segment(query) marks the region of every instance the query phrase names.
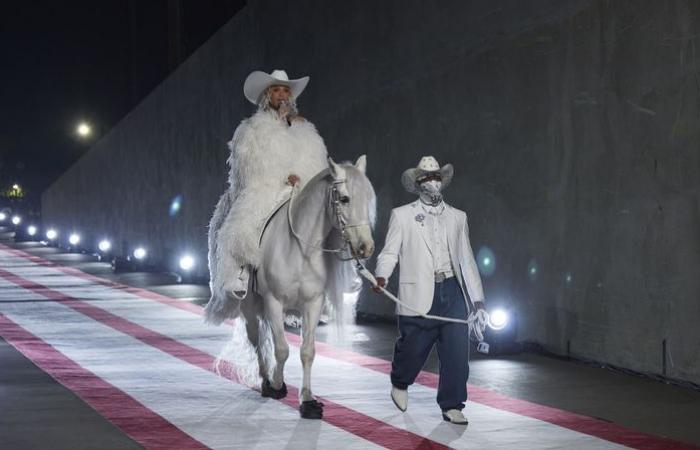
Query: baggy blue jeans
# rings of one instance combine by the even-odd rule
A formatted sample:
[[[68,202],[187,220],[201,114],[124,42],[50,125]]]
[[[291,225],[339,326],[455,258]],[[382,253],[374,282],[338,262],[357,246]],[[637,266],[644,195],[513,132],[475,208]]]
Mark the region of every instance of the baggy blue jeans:
[[[426,361],[433,346],[437,345],[439,364],[439,383],[437,397],[437,402],[443,411],[454,409],[462,410],[467,397],[466,385],[469,374],[469,330],[468,325],[428,319],[418,316],[406,316],[398,315],[398,327],[400,335],[395,344],[391,375],[391,382],[396,388],[405,389],[413,383]],[[465,298],[454,276],[440,283],[435,283],[434,297],[429,314],[453,318],[467,319],[467,311]]]

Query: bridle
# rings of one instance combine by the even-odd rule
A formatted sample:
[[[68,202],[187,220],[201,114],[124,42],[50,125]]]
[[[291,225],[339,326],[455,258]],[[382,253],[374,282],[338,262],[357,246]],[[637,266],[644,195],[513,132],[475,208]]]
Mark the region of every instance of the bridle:
[[[329,249],[322,246],[321,243],[312,243],[300,237],[294,227],[292,217],[293,201],[296,195],[297,189],[297,185],[293,186],[289,201],[288,212],[288,219],[291,231],[295,238],[301,243],[305,245],[327,253],[333,253],[341,260],[345,261],[356,260],[350,240],[349,229],[356,228],[363,226],[368,226],[369,222],[348,223],[345,212],[349,201],[349,197],[341,193],[340,187],[346,188],[347,179],[344,177],[338,179],[334,179],[328,197],[329,205],[332,211],[331,216],[335,220],[334,227],[340,231],[344,246],[334,249]],[[343,256],[344,253],[350,256]]]

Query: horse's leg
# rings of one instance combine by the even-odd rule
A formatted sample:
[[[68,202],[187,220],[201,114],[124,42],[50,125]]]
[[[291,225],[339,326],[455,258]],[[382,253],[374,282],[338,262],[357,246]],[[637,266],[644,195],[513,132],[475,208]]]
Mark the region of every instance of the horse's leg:
[[[305,418],[316,419],[322,418],[323,410],[323,405],[315,400],[311,388],[311,369],[315,355],[315,332],[324,302],[323,296],[319,296],[312,301],[307,303],[303,312],[302,337],[302,345],[300,351],[300,355],[303,368],[303,385],[300,395],[300,410],[301,416]]]
[[[275,360],[276,364],[273,372],[272,379],[263,384],[263,396],[266,392],[266,383],[272,392],[279,392],[284,393],[279,398],[286,396],[287,390],[284,381],[284,366],[289,355],[289,346],[285,338],[284,321],[283,306],[281,302],[269,294],[264,298],[265,308],[265,314],[271,330],[273,340]]]

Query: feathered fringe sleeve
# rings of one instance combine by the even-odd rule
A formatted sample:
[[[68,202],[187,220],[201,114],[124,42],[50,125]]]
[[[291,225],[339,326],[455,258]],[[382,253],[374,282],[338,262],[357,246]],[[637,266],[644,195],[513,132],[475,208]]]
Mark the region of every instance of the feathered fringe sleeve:
[[[250,124],[250,118],[242,121],[235,131],[232,139],[228,144],[231,153],[227,161],[230,167],[229,174],[229,181],[234,197],[249,185],[250,181],[263,176],[265,171],[264,165],[255,159],[259,153],[259,146],[256,141],[254,131]]]

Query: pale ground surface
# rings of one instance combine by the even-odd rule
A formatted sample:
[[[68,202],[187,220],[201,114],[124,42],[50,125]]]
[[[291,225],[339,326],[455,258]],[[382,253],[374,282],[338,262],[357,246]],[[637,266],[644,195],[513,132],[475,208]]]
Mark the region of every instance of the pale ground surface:
[[[700,413],[700,393],[639,378],[527,353],[486,359],[480,355],[473,355],[470,383],[517,398],[610,421],[637,430],[700,445],[700,428],[695,425]],[[84,403],[70,391],[57,383],[16,350],[0,338],[0,403],[3,412],[0,416],[0,448],[93,448],[116,449],[140,447]],[[10,245],[47,259],[126,284],[149,289],[171,297],[200,304],[206,301],[208,290],[205,286],[176,284],[172,275],[149,273],[113,274],[107,264],[98,262],[88,255],[72,254],[30,243]],[[396,330],[392,324],[347,324],[341,337],[329,326],[319,328],[318,340],[390,361]],[[437,362],[433,354],[425,370],[436,372]]]

